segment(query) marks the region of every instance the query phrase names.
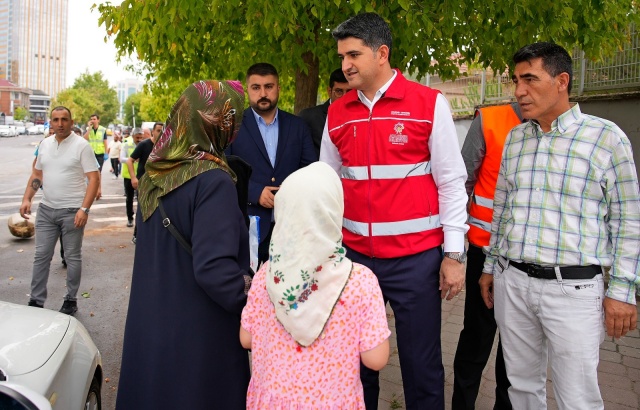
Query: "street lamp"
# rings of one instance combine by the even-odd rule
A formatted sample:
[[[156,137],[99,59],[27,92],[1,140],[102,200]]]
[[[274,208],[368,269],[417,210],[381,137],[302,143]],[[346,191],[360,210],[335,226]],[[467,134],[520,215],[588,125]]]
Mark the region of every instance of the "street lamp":
[[[135,107],[133,103],[132,105],[133,121],[133,125],[134,129],[136,127],[135,118]]]

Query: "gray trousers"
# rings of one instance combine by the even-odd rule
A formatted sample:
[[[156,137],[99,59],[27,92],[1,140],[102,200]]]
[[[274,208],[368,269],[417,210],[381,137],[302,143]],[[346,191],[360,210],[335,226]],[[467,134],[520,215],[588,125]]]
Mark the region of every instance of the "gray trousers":
[[[53,209],[41,203],[38,208],[35,225],[36,233],[36,246],[31,285],[31,299],[44,305],[47,295],[47,284],[51,262],[57,241],[61,234],[67,265],[67,275],[66,280],[67,294],[64,299],[75,301],[80,284],[82,267],[81,252],[84,228],[76,228],[74,224],[75,216],[79,208],[71,208]]]

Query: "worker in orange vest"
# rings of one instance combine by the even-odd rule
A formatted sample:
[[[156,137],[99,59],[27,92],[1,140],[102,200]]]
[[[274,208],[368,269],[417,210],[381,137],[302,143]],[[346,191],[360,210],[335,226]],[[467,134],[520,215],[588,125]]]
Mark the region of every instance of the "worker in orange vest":
[[[454,388],[452,402],[452,409],[474,409],[483,370],[488,360],[493,344],[497,327],[495,322],[493,310],[486,307],[482,299],[478,282],[482,273],[485,257],[481,248],[489,245],[493,207],[493,200],[504,144],[509,131],[515,126],[523,122],[519,104],[515,103],[488,107],[478,109],[466,137],[462,150],[462,154],[468,173],[466,188],[470,201],[467,239],[469,243],[466,273],[466,295],[464,315],[464,327],[460,335],[454,362]],[[496,382],[496,401],[493,409],[512,409],[507,391],[510,385],[506,371],[500,342],[496,356],[495,372]]]

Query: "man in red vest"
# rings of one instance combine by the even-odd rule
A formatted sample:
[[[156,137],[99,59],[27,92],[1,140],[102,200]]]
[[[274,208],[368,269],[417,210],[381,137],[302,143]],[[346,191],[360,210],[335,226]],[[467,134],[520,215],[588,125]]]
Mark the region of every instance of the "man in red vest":
[[[441,323],[441,298],[452,299],[464,286],[464,235],[467,231],[464,184],[466,172],[448,102],[438,91],[408,80],[390,65],[392,41],[390,28],[381,17],[373,13],[362,13],[340,24],[333,32],[343,71],[352,90],[330,105],[319,158],[333,167],[340,176],[344,190],[343,242],[349,258],[370,268],[376,275],[384,297],[394,310],[399,355],[407,409],[444,409],[444,373],[440,343]],[[366,409],[377,409],[379,388],[378,373],[361,366]]]
[[[493,198],[505,140],[510,130],[523,121],[518,104],[514,102],[510,104],[481,108],[476,111],[476,116],[469,129],[461,152],[467,169],[466,193],[470,196],[469,219],[469,229],[467,236],[469,242],[466,272],[466,295],[464,315],[464,327],[460,336],[454,360],[454,387],[452,401],[452,410],[463,410],[474,409],[482,375],[492,349],[497,327],[492,309],[486,307],[482,298],[478,282],[482,274],[485,258],[482,248],[489,245],[493,207]],[[495,365],[496,393],[495,410],[512,409],[507,392],[510,385],[507,377],[501,345],[499,342]]]

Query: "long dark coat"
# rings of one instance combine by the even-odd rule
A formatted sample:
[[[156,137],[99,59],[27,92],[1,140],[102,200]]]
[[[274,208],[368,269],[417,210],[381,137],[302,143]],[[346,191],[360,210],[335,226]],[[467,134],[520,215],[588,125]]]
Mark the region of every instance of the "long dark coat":
[[[171,221],[193,247],[193,256],[189,255],[163,225],[159,209],[145,222],[137,215],[138,232],[129,306],[125,330],[122,363],[116,407],[122,409],[244,409],[250,375],[248,355],[239,342],[240,314],[246,302],[243,277],[249,270],[248,231],[238,204],[236,190],[229,175],[220,170],[212,170],[199,175],[163,197],[164,208]]]

